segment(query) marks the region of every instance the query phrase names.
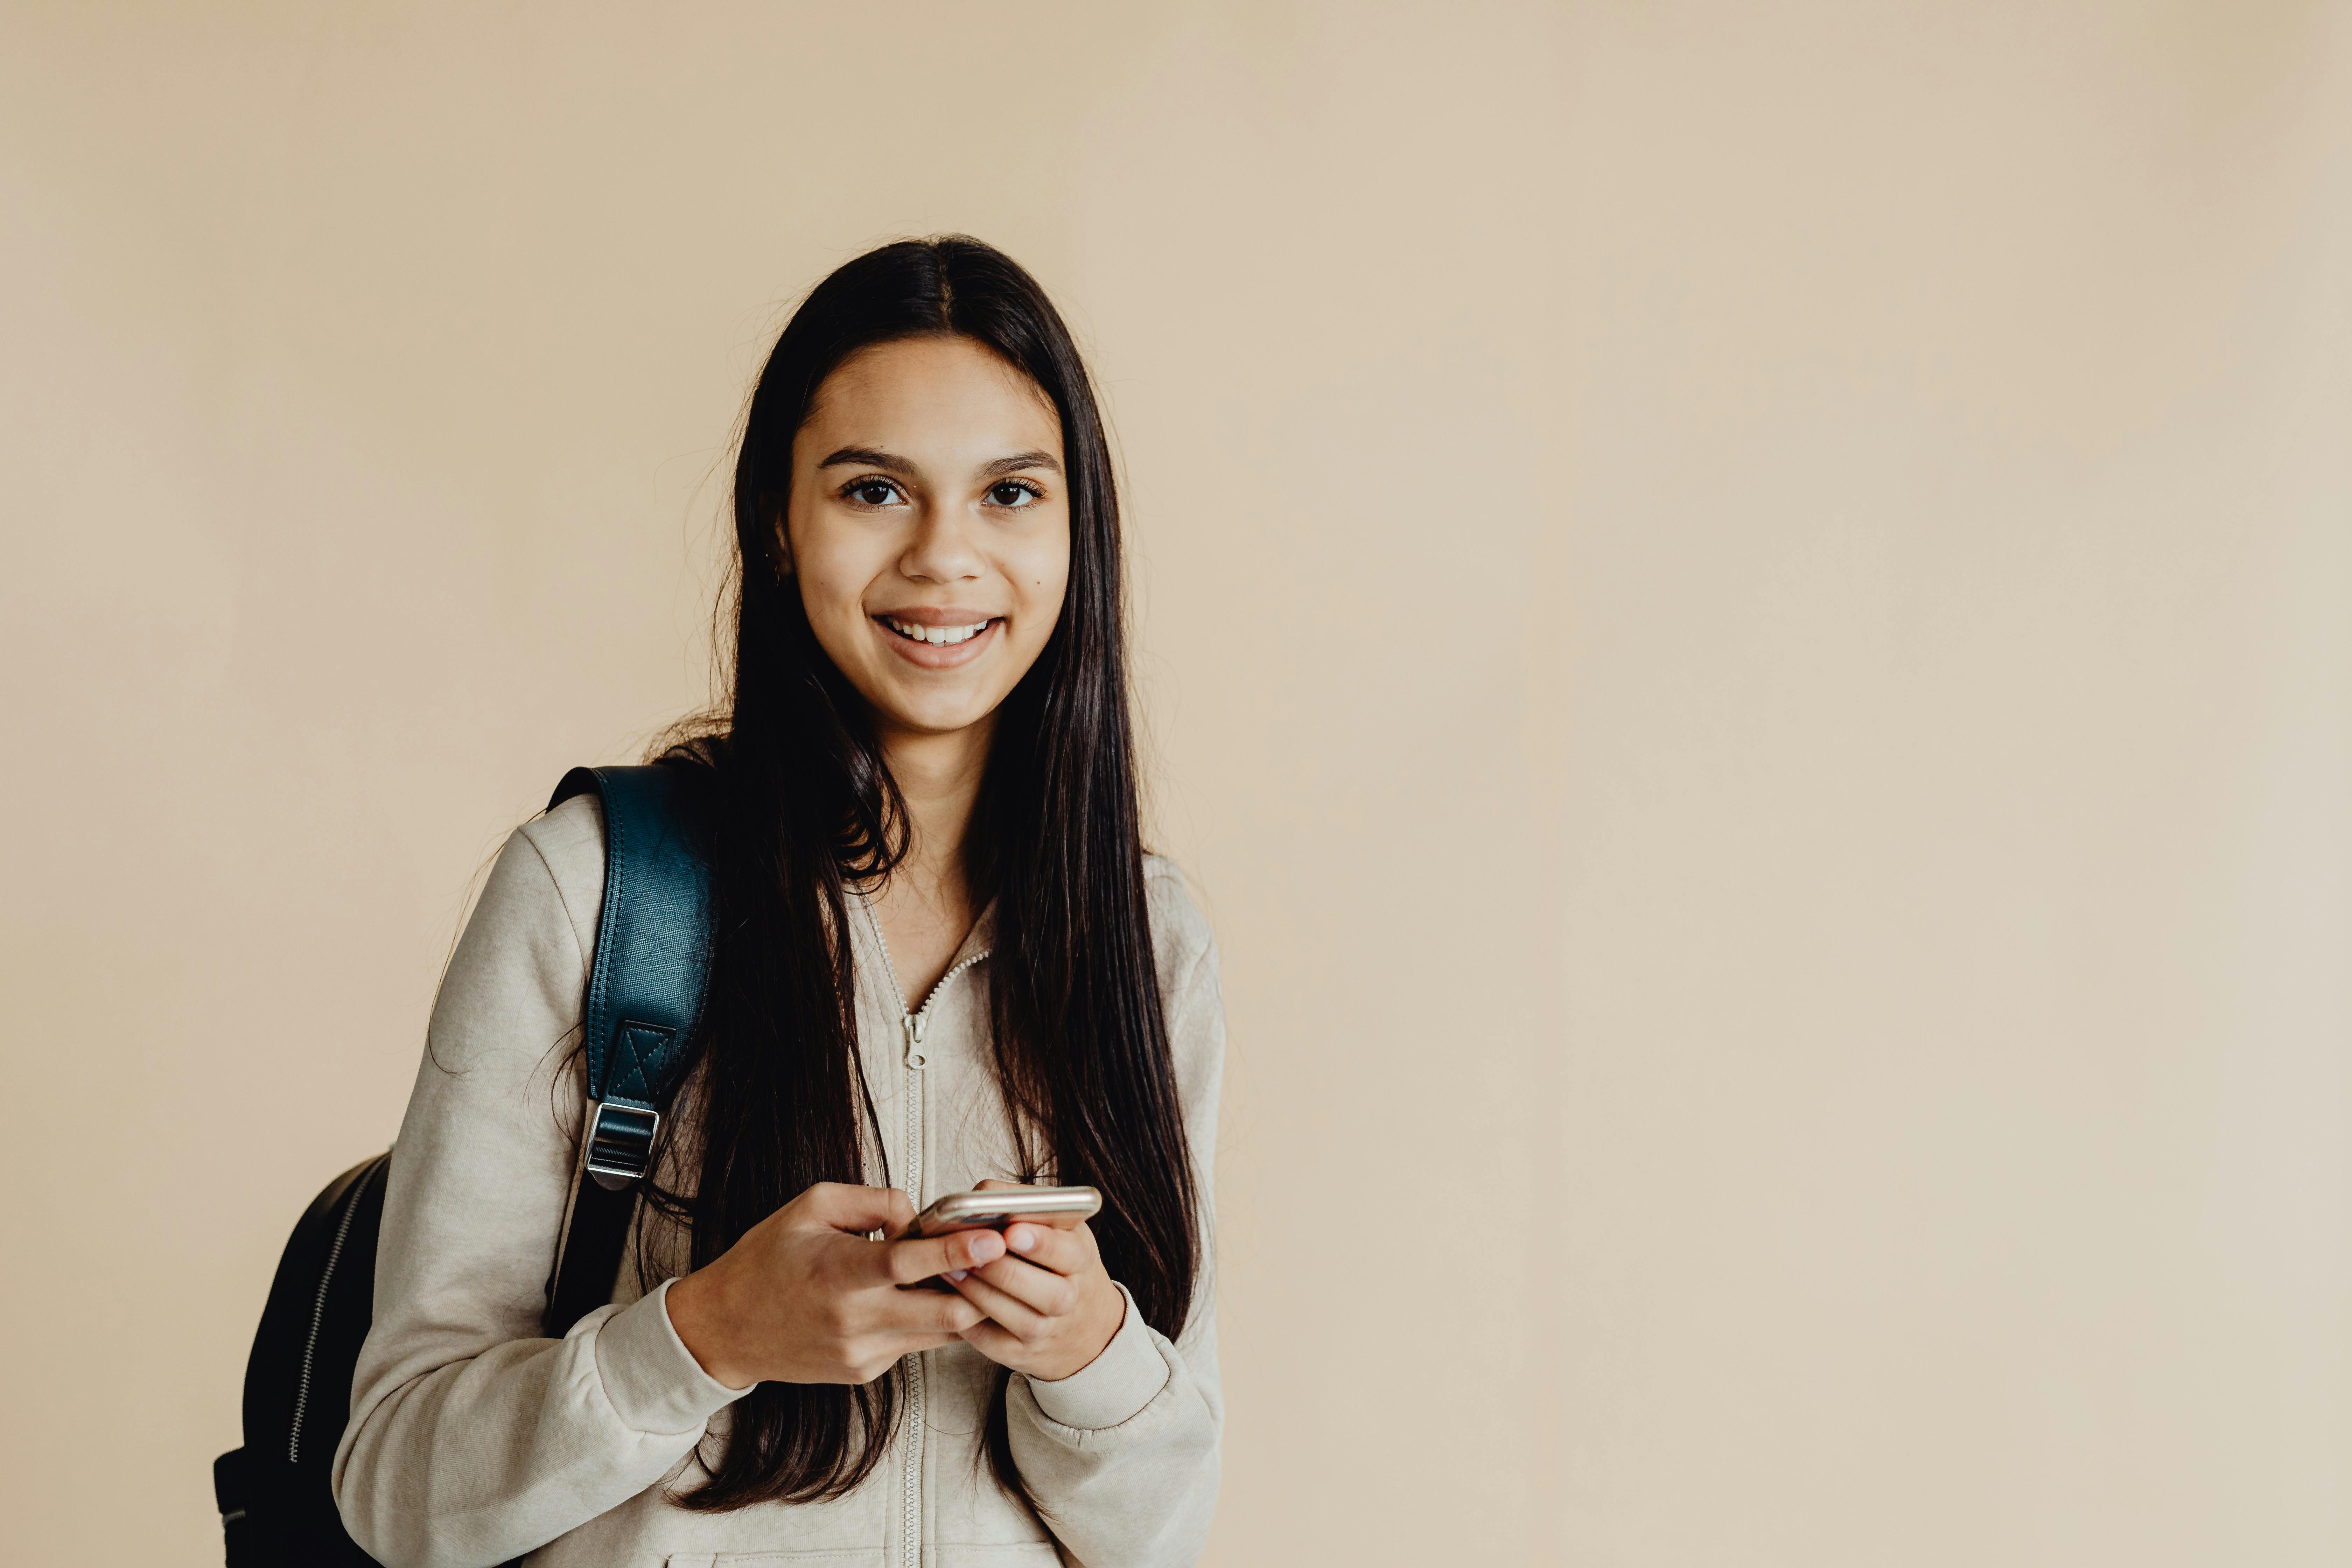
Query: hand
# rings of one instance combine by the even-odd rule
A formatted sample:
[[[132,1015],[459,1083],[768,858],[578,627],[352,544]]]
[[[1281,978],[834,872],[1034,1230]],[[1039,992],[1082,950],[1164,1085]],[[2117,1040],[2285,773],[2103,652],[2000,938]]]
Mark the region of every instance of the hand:
[[[1081,1219],[1067,1216],[1013,1223],[1003,1232],[1005,1254],[980,1266],[950,1268],[942,1276],[965,1300],[986,1314],[987,1320],[960,1331],[961,1337],[998,1364],[1042,1380],[1058,1382],[1091,1363],[1123,1325],[1126,1298],[1103,1269],[1090,1228]],[[1019,1184],[992,1180],[980,1183],[980,1191],[1019,1187]]]
[[[953,1270],[987,1267],[1003,1257],[1005,1240],[992,1230],[966,1231],[929,1239],[900,1239],[915,1215],[906,1194],[894,1189],[826,1183],[814,1185],[746,1233],[719,1259],[672,1285],[666,1300],[672,1327],[706,1372],[728,1387],[740,1389],[763,1380],[803,1384],[865,1384],[883,1374],[904,1354],[946,1345],[981,1322],[982,1309],[955,1295],[898,1288]],[[889,1239],[868,1239],[878,1229]]]

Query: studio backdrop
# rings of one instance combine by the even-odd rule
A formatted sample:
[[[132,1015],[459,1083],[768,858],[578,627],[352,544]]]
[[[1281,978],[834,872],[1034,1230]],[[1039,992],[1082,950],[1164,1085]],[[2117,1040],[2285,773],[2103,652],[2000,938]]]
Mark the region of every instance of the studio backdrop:
[[[12,1563],[144,1565],[218,1561],[206,1465],[235,1442],[242,1361],[285,1231],[315,1188],[395,1131],[438,973],[486,859],[571,763],[627,760],[709,693],[730,437],[755,367],[801,289],[879,240],[968,230],[1034,268],[1094,356],[1126,479],[1154,842],[1184,866],[1221,938],[1231,1043],[1216,1184],[1227,1427],[1214,1564],[2328,1564],[2352,1547],[2352,12],[2321,0],[1452,4],[62,5],[17,0],[0,24],[0,992],[1,1509]]]

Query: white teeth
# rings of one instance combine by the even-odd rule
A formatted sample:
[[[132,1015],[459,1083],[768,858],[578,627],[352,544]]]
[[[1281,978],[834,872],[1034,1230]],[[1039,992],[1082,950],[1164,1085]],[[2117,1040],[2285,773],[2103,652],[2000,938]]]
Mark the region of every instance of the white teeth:
[[[992,622],[985,620],[967,626],[954,627],[923,626],[890,619],[887,624],[898,634],[909,639],[927,643],[931,646],[952,646],[970,639],[985,630]]]

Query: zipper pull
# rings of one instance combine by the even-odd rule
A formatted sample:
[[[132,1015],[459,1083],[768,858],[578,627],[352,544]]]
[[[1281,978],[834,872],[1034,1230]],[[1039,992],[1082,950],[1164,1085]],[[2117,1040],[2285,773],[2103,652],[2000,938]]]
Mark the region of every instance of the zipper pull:
[[[905,1065],[911,1069],[921,1069],[927,1066],[927,1058],[921,1047],[927,1023],[927,1014],[919,1012],[904,1014],[903,1024],[907,1037]]]

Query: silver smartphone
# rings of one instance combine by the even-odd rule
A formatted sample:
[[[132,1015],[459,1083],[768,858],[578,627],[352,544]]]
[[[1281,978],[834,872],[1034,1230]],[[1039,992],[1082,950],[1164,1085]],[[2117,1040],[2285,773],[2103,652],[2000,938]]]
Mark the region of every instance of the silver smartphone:
[[[1101,1194],[1091,1186],[997,1188],[950,1194],[935,1201],[921,1213],[906,1234],[911,1237],[936,1237],[956,1231],[981,1228],[1001,1229],[1017,1220],[1050,1221],[1070,1217],[1087,1219],[1100,1211]]]

